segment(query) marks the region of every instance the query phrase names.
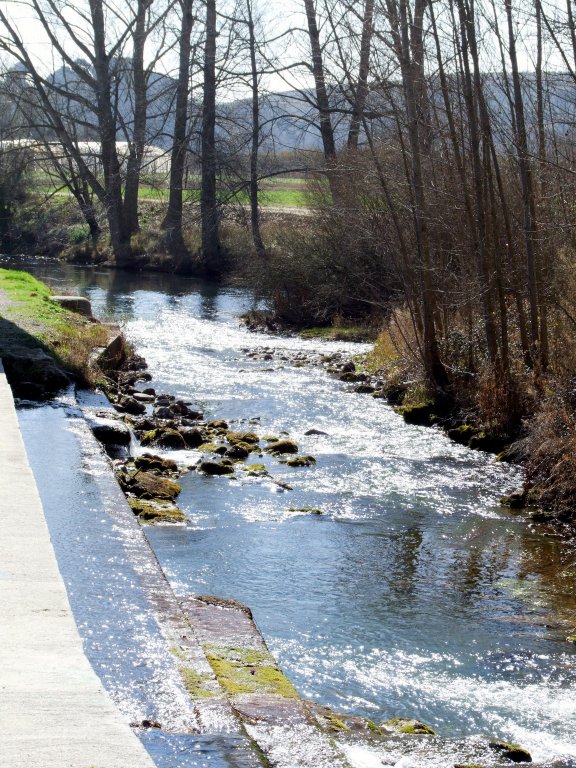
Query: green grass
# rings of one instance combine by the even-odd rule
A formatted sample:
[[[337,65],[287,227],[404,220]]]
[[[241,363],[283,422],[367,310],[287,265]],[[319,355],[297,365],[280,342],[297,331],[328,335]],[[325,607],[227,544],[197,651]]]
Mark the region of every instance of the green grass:
[[[276,177],[272,179],[266,179],[261,182],[259,200],[261,207],[308,207],[309,199],[306,179],[290,177]],[[47,197],[53,196],[53,200],[65,200],[73,196],[59,184],[53,182],[46,175],[36,174],[32,186],[34,194]],[[168,203],[169,189],[161,183],[153,184],[143,182],[139,187],[139,199],[143,201],[150,201],[160,203]],[[223,190],[220,194],[220,200],[226,200],[239,205],[249,205],[249,195],[247,191],[240,191],[230,196]],[[193,186],[185,191],[185,199],[189,202],[199,202],[200,196],[199,184],[201,180],[190,178],[188,183]]]
[[[302,330],[299,335],[303,338],[318,338],[330,340],[343,341],[364,342],[373,341],[376,335],[375,329],[365,326],[337,326],[312,327]]]
[[[0,355],[15,352],[23,348],[27,349],[40,347],[51,353],[65,368],[78,374],[85,380],[89,380],[89,359],[93,349],[106,344],[108,340],[108,330],[100,324],[91,322],[81,316],[62,308],[50,299],[51,293],[50,288],[25,272],[0,268],[0,292],[8,298],[0,314],[1,331],[0,336]]]

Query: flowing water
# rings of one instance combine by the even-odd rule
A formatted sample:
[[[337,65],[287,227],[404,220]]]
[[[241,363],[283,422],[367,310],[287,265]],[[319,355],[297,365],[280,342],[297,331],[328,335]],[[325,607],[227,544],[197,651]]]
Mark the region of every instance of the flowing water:
[[[304,697],[380,722],[394,715],[418,717],[447,737],[491,736],[522,743],[539,762],[565,768],[576,767],[576,647],[565,640],[576,622],[576,556],[571,545],[537,530],[498,505],[497,498],[521,484],[521,470],[495,462],[493,456],[452,444],[439,430],[407,425],[391,408],[367,395],[354,393],[319,367],[293,365],[294,354],[362,351],[358,345],[269,337],[244,330],[237,316],[254,304],[247,292],[216,287],[183,278],[35,267],[35,274],[53,284],[74,285],[91,300],[96,315],[121,321],[130,340],[147,360],[156,390],[174,394],[198,405],[209,418],[225,418],[233,428],[250,428],[261,435],[285,432],[318,461],[313,467],[293,469],[265,456],[264,460],[273,478],[292,487],[289,491],[267,478],[212,478],[192,472],[183,477],[179,504],[189,517],[189,525],[147,528],[149,540],[177,592],[229,596],[249,604],[271,650]],[[174,740],[165,751],[157,741],[149,747],[163,768],[205,764],[177,761]],[[145,621],[136,604],[123,612],[128,636],[137,635]],[[245,352],[266,345],[278,350],[271,360],[251,359]],[[219,752],[222,765],[244,765],[236,750],[227,747]],[[30,444],[40,417],[21,413]],[[52,492],[49,476],[40,487],[44,498]],[[79,565],[72,562],[67,578],[71,584]],[[139,657],[125,662],[138,669],[146,660]],[[109,684],[117,701],[126,695]],[[199,455],[191,451],[185,459],[195,463]],[[305,435],[311,427],[326,434]],[[98,668],[98,648],[91,657]],[[297,511],[314,508],[323,514]]]

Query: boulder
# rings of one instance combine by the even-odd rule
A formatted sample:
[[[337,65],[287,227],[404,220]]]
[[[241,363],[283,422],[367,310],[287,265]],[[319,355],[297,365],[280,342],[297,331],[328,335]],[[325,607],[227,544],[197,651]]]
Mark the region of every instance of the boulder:
[[[390,730],[399,733],[419,735],[436,735],[434,730],[429,726],[421,722],[414,719],[395,717],[382,723],[380,727],[385,730]]]
[[[172,480],[160,476],[151,472],[145,471],[137,471],[134,473],[119,473],[118,478],[120,484],[123,490],[132,494],[140,499],[166,500],[172,501],[177,497],[181,490],[181,486]]]
[[[87,298],[78,296],[54,295],[50,297],[53,302],[68,310],[89,318],[93,318],[91,304]]]
[[[518,763],[524,762],[527,763],[532,762],[532,758],[529,752],[525,749],[515,744],[498,740],[489,742],[488,746],[493,750],[499,753],[503,757],[513,762]]]
[[[246,447],[240,443],[233,445],[227,449],[224,455],[232,459],[244,459],[248,457],[251,451],[250,451],[249,447]]]
[[[100,442],[105,445],[128,446],[131,441],[131,436],[130,431],[126,425],[121,421],[112,419],[94,418],[89,423],[93,433]]]
[[[298,453],[298,445],[293,441],[289,439],[281,439],[266,446],[265,451],[275,454],[293,454]]]
[[[362,373],[356,373],[352,371],[346,371],[338,377],[340,381],[347,382],[358,382],[365,381],[367,377]]]
[[[143,403],[139,402],[132,397],[127,395],[121,397],[116,405],[116,408],[121,411],[134,415],[140,415],[146,412],[146,407]]]
[[[154,409],[153,414],[155,418],[163,420],[172,420],[174,417],[174,413],[170,405],[162,405]]]
[[[152,395],[137,391],[132,391],[132,397],[139,402],[146,404],[152,403],[155,399],[153,395]]]
[[[259,443],[259,436],[252,432],[228,432],[226,436],[227,440],[232,444],[242,443],[255,444]]]
[[[314,428],[307,430],[304,434],[307,436],[328,436],[328,433],[325,432],[321,430]]]
[[[178,430],[172,429],[159,430],[160,433],[155,442],[160,446],[175,449],[184,449],[188,447],[184,437]]]
[[[109,328],[110,338],[105,347],[95,350],[95,361],[99,368],[106,371],[114,371],[125,362],[126,356],[126,340],[119,327],[111,324],[104,324]]]
[[[435,413],[435,408],[433,403],[422,403],[413,405],[399,406],[396,410],[403,416],[405,423],[416,425],[428,425],[430,424]]]
[[[204,443],[206,439],[202,432],[197,427],[180,427],[179,432],[186,444],[190,448],[197,448]]]
[[[131,353],[126,359],[121,368],[125,371],[143,371],[147,369],[147,364],[145,359],[141,356],[135,353]]]
[[[133,511],[138,517],[141,522],[148,523],[153,523],[166,522],[177,523],[186,522],[187,519],[183,512],[174,504],[168,501],[155,501],[129,498],[128,503]]]
[[[290,458],[285,461],[286,465],[292,467],[307,467],[312,466],[317,463],[314,457],[306,455],[307,456],[299,456]]]
[[[204,461],[199,464],[198,470],[209,475],[228,475],[234,473],[234,466],[230,463],[224,460],[220,462],[212,461]]]
[[[228,449],[226,445],[211,442],[207,442],[202,444],[198,448],[198,450],[204,453],[214,453],[224,455]]]
[[[510,439],[508,436],[486,433],[488,432],[480,432],[471,437],[468,445],[471,449],[487,451],[486,452],[498,454],[504,447],[510,443]]]
[[[178,469],[178,465],[173,460],[163,458],[159,456],[147,453],[145,453],[134,458],[134,464],[137,469],[146,471],[153,470],[161,472],[176,472]]]
[[[478,430],[470,424],[462,424],[458,426],[448,429],[446,433],[451,440],[462,445],[468,445],[473,437],[477,434]]]
[[[527,493],[522,487],[513,491],[507,496],[501,497],[499,501],[503,506],[507,506],[513,509],[520,509],[526,507]]]

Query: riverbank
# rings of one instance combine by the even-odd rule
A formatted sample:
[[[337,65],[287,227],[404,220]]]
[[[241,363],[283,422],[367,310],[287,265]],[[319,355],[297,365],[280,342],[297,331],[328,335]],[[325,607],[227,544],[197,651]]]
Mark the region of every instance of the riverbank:
[[[0,268],[0,356],[3,360],[6,374],[16,396],[34,399],[50,396],[73,382],[86,386],[95,385],[98,377],[98,366],[93,364],[95,350],[107,348],[119,333],[118,329],[101,324],[91,316],[89,305],[77,297],[67,296],[55,297],[48,287],[25,272]],[[113,354],[122,355],[122,344],[118,342]]]
[[[319,354],[333,354],[337,346],[281,338],[265,340],[237,328],[238,296],[230,290],[217,296],[211,287],[174,281],[174,290],[156,294],[157,285],[143,279],[118,282],[121,276],[86,273],[74,281],[91,299],[96,311],[127,317],[130,337],[151,363],[154,380],[146,384],[206,411],[211,418],[227,417],[232,431],[252,430],[263,436],[288,430],[305,451],[317,457],[317,465],[294,469],[264,455],[272,474],[293,486],[294,491],[282,491],[267,478],[235,476],[214,479],[196,471],[182,477],[182,505],[191,525],[148,528],[156,551],[182,594],[227,594],[257,608],[258,621],[299,689],[309,691],[333,678],[338,689],[335,711],[346,711],[374,697],[374,712],[384,710],[376,722],[399,712],[417,713],[427,721],[448,704],[435,684],[432,703],[425,691],[427,677],[436,675],[437,660],[415,669],[410,650],[420,631],[397,623],[394,595],[426,620],[427,637],[442,627],[443,605],[450,606],[451,626],[459,626],[458,598],[447,574],[433,575],[444,558],[438,546],[465,541],[468,528],[478,546],[491,533],[490,552],[496,548],[507,561],[490,573],[464,565],[468,582],[474,572],[474,593],[496,595],[501,591],[500,579],[515,574],[514,560],[525,550],[532,566],[539,561],[520,525],[492,508],[495,483],[504,484],[513,473],[492,463],[489,456],[450,446],[440,434],[405,425],[391,410],[304,363],[312,348]],[[370,674],[377,687],[362,675],[351,702],[342,706],[356,670],[368,673],[383,631],[395,678],[392,689],[382,689],[382,667]],[[344,636],[355,653],[346,663],[324,621],[331,622],[335,583],[347,604],[341,620],[353,619]],[[489,626],[489,642],[484,649],[485,619],[475,624],[473,657],[498,651],[497,623]],[[291,616],[303,616],[302,630],[312,639],[311,649],[301,648],[300,629],[286,626],[295,657],[276,639],[279,627]],[[454,669],[473,667],[475,680],[484,668],[442,641],[443,657],[459,659]],[[480,711],[495,706],[491,684],[485,683],[477,701],[479,724],[483,722]],[[422,568],[435,596],[433,614],[422,600],[429,589],[417,581]],[[323,584],[330,588],[330,601],[309,613]],[[468,726],[465,732],[495,733],[493,718],[482,725]],[[345,492],[344,479],[359,481],[357,503]],[[379,605],[373,631],[366,636],[356,622],[370,620]],[[59,499],[66,480],[48,471],[48,487],[57,482]],[[335,704],[331,684],[313,698]],[[353,580],[348,583],[347,554],[353,552]],[[436,742],[418,747],[418,754],[434,753]],[[42,426],[41,432],[54,447],[56,434]],[[236,553],[242,553],[240,572],[231,571]],[[291,584],[289,590],[278,590],[276,575]],[[272,361],[262,344],[280,348]],[[508,738],[521,736],[496,720]],[[525,651],[532,646],[528,626],[522,645]],[[299,550],[306,554],[304,572],[300,575]],[[389,740],[374,748],[390,755]],[[77,504],[71,508],[70,520],[79,522]],[[230,515],[222,515],[222,501],[230,501]],[[342,455],[352,449],[355,456],[344,465]],[[99,466],[87,459],[92,473],[100,475]],[[408,752],[395,745],[396,761]],[[320,509],[321,516],[303,512],[306,507]],[[402,700],[397,699],[398,686],[407,686]],[[445,732],[445,716],[433,724]],[[459,546],[451,556],[468,558]],[[451,691],[450,681],[443,677],[442,690]],[[321,492],[342,487],[345,495]],[[461,701],[455,702],[458,720],[462,717]],[[429,505],[417,489],[428,489]],[[187,463],[194,464],[199,454],[194,450]],[[394,661],[398,642],[400,654],[398,670]],[[326,433],[305,435],[313,427]],[[190,564],[190,577],[179,565]],[[473,700],[478,685],[470,681]],[[258,423],[241,422],[259,415]],[[404,561],[411,577],[402,576]],[[418,546],[420,529],[426,546]],[[396,495],[401,487],[406,502]],[[166,455],[184,460],[177,452]],[[88,534],[81,525],[80,539]],[[370,573],[363,576],[363,561]]]

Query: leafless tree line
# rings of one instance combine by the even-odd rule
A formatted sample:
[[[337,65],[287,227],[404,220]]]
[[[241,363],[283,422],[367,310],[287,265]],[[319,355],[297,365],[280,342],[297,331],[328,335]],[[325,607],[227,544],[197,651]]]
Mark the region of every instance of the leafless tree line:
[[[328,187],[322,215],[343,236],[339,245],[349,263],[350,291],[368,306],[390,298],[403,303],[411,319],[413,337],[430,383],[440,392],[447,391],[454,376],[484,364],[505,382],[519,366],[543,372],[550,366],[551,336],[560,316],[573,325],[574,308],[555,293],[574,246],[576,30],[572,0],[552,4],[538,0],[295,0],[270,8],[260,0],[80,0],[17,0],[0,4],[0,43],[6,69],[1,88],[10,98],[10,112],[30,134],[59,144],[67,163],[61,169],[95,236],[99,233],[93,199],[105,210],[113,249],[119,265],[131,264],[131,238],[139,227],[138,193],[146,144],[163,139],[170,157],[169,198],[164,223],[167,247],[177,254],[186,250],[182,234],[185,161],[192,146],[199,156],[200,180],[201,259],[206,273],[218,275],[222,261],[220,235],[223,147],[235,146],[235,163],[242,157],[243,183],[250,194],[250,222],[255,252],[260,259],[267,257],[258,204],[259,185],[277,121],[292,118],[315,133],[321,152],[297,163],[313,165]],[[87,137],[99,142],[102,173],[96,173],[78,147]],[[29,19],[34,19],[44,41],[41,56],[25,35]],[[375,275],[366,268],[359,248],[369,249],[386,268]],[[219,103],[241,93],[246,107],[240,116]],[[118,150],[119,136],[129,143],[128,159],[123,166]],[[276,115],[274,93],[287,92]]]

